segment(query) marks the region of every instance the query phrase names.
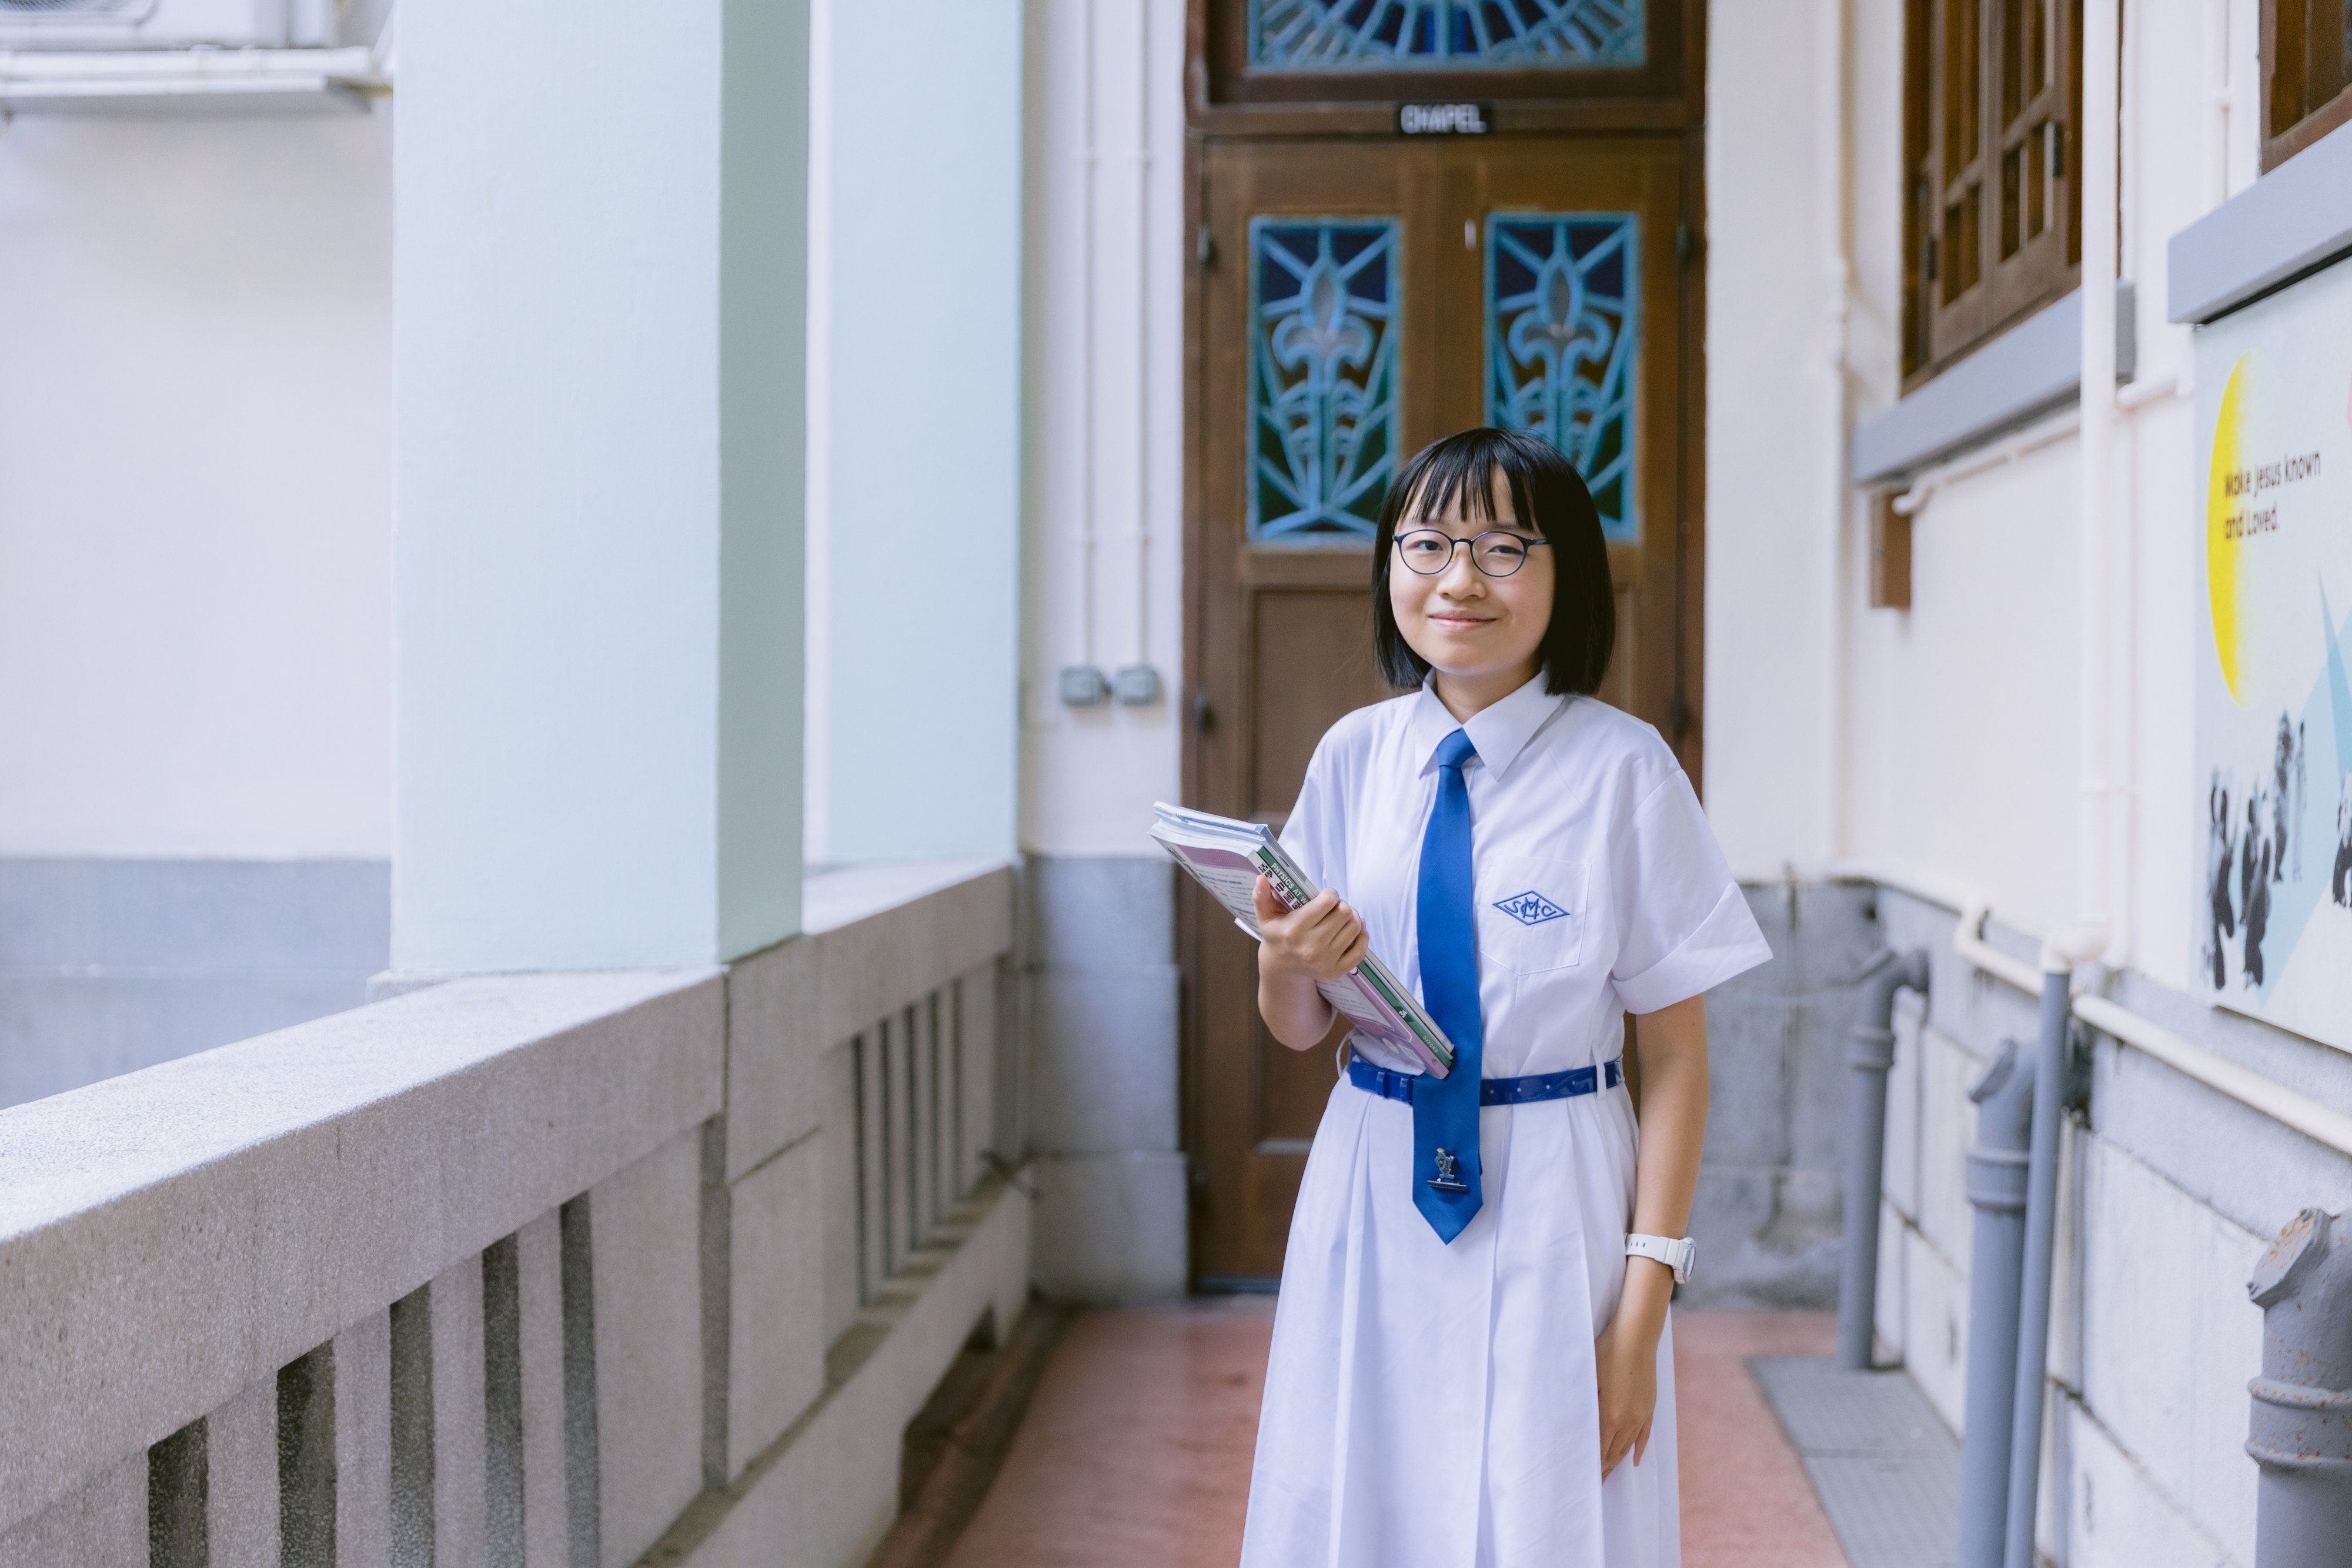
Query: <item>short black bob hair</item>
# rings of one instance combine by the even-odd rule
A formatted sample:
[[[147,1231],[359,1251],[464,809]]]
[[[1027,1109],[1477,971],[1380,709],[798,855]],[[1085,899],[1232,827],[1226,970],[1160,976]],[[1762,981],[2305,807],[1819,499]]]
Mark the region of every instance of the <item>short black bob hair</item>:
[[[1422,685],[1431,666],[1408,645],[1395,620],[1389,591],[1395,534],[1409,507],[1414,520],[1454,515],[1457,497],[1468,518],[1495,519],[1493,476],[1503,475],[1517,525],[1531,525],[1548,540],[1554,558],[1554,598],[1539,653],[1548,693],[1593,695],[1605,676],[1615,640],[1615,601],[1606,549],[1594,502],[1580,476],[1563,454],[1539,435],[1492,428],[1474,428],[1443,438],[1412,455],[1391,485],[1380,515],[1373,555],[1371,607],[1374,652],[1381,672],[1392,686],[1406,690]]]

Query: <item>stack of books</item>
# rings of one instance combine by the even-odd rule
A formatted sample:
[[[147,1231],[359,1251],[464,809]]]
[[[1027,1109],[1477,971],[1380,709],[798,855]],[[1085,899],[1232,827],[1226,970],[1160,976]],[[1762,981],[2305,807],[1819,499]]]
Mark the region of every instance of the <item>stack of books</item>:
[[[1297,910],[1318,894],[1266,826],[1160,803],[1155,805],[1154,839],[1223,906],[1253,938],[1261,940],[1254,892],[1261,875],[1286,907]],[[1349,1042],[1360,1056],[1393,1071],[1446,1077],[1454,1061],[1454,1049],[1433,1018],[1377,955],[1368,955],[1357,967],[1337,979],[1318,983],[1320,993],[1354,1028]]]

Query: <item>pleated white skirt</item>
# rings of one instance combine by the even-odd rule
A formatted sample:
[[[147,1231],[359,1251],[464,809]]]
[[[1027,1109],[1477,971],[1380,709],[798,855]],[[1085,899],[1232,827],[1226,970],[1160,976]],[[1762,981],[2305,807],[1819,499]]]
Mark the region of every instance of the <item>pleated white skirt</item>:
[[[1616,1308],[1634,1181],[1635,1124],[1625,1090],[1481,1112],[1484,1207],[1452,1245],[1443,1244],[1411,1201],[1412,1117],[1409,1105],[1370,1095],[1342,1080],[1335,1088],[1313,1145],[1297,1203],[1278,1302],[1241,1563],[1250,1568],[1679,1568],[1679,1545],[1671,1327],[1659,1344],[1658,1406],[1644,1458],[1601,1478],[1593,1338]]]

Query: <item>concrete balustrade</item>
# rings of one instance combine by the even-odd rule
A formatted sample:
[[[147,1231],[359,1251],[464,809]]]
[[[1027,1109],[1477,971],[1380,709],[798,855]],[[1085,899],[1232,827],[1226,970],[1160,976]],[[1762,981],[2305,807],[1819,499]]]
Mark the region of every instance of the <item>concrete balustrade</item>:
[[[808,884],[807,934],[720,968],[467,977],[0,1113],[0,1565],[562,1565],[856,1562],[896,1514],[900,1434],[959,1348],[982,1321],[1008,1330],[1027,1292],[1030,1210],[996,1163],[1020,1145],[1014,1052],[1000,1023],[1013,932],[1013,871],[981,862],[838,873]]]

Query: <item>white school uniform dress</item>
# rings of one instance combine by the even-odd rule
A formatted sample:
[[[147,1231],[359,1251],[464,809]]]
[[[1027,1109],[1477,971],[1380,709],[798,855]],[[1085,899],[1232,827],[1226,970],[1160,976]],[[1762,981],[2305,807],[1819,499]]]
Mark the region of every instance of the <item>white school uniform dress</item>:
[[[1301,1180],[1282,1278],[1241,1560],[1247,1568],[1675,1568],[1680,1554],[1671,1335],[1661,1336],[1656,1414],[1644,1459],[1601,1479],[1594,1339],[1615,1311],[1635,1177],[1636,1125],[1625,1089],[1480,1111],[1483,1207],[1449,1246],[1414,1207],[1412,1110],[1341,1080],[1334,1087]],[[1621,1054],[1622,1013],[1646,1013],[1700,993],[1771,956],[1680,768],[1654,728],[1594,699],[1547,695],[1540,677],[1459,726],[1429,689],[1348,715],[1320,741],[1281,840],[1306,873],[1360,911],[1375,950],[1419,991],[1415,884],[1442,739],[1464,727],[1479,755],[1465,769],[1471,810],[1484,1077],[1515,1077],[1599,1065]]]

